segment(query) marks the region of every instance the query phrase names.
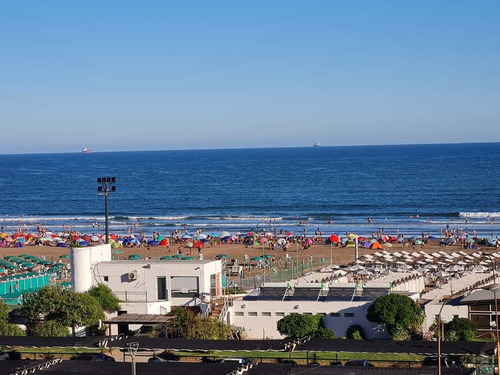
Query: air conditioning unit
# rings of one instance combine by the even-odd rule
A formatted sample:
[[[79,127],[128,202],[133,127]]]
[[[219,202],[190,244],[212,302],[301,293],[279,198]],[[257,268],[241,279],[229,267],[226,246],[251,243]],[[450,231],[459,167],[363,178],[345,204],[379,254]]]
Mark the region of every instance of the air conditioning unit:
[[[138,277],[138,272],[135,270],[134,270],[129,273],[128,274],[128,279],[129,281],[136,280]]]

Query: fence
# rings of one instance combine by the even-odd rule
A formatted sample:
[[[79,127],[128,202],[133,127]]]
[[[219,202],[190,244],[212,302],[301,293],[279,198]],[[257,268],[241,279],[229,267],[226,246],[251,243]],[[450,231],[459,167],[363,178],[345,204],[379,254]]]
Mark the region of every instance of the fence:
[[[305,274],[315,270],[326,264],[325,258],[315,259],[312,257],[307,261],[303,260],[297,264],[296,262],[290,261],[286,261],[281,264],[275,261],[273,264],[266,262],[256,266],[243,266],[243,272],[238,276],[228,276],[228,288],[237,287],[244,290],[255,289],[265,282],[283,282],[302,277]]]

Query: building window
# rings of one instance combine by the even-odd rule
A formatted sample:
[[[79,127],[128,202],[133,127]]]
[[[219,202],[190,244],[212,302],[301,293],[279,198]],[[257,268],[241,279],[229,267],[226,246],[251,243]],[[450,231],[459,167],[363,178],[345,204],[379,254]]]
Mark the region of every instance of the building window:
[[[354,313],[344,313],[344,317],[354,317]]]
[[[329,314],[331,318],[332,317],[340,317],[340,313],[333,313],[333,312]]]
[[[193,298],[199,296],[199,292],[198,277],[173,276],[170,281],[171,281],[171,292],[172,298]]]
[[[236,311],[234,314],[236,316],[244,316],[244,312],[240,311]]]
[[[157,299],[160,300],[166,300],[167,298],[166,278],[167,277],[157,277]]]
[[[108,282],[109,281],[109,277],[108,276],[104,276],[103,278],[104,282]]]
[[[267,317],[271,317],[271,312],[262,312],[261,315]]]
[[[453,315],[453,319],[459,319],[459,315]]]
[[[314,315],[310,312],[304,312],[303,315]]]
[[[258,315],[257,312],[250,312],[249,311],[248,316],[251,316],[256,317]]]
[[[283,312],[275,312],[275,316],[284,317],[285,315],[285,313]]]

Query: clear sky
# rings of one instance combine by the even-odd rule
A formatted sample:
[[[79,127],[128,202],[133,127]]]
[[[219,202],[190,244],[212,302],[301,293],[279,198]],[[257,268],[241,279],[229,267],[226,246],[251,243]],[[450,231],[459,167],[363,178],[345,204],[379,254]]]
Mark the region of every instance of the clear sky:
[[[326,145],[486,142],[500,142],[500,0],[421,0],[415,1],[387,0],[165,1],[90,0],[80,1],[54,0],[9,0],[0,2],[0,95],[1,153],[79,152],[83,146],[99,151],[208,148],[310,146],[316,142]]]

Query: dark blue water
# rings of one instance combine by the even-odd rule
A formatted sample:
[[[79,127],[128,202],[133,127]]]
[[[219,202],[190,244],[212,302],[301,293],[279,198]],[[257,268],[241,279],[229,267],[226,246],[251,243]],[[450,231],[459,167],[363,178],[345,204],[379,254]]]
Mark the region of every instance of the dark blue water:
[[[109,196],[110,228],[116,232],[158,231],[166,232],[186,226],[190,232],[200,228],[207,232],[218,230],[245,231],[258,226],[312,234],[318,227],[326,233],[352,231],[367,234],[384,227],[386,232],[419,233],[423,231],[437,233],[447,226],[466,227],[486,236],[500,231],[500,143],[470,144],[254,149],[130,152],[12,155],[0,155],[0,215],[7,230],[13,230],[23,224],[32,229],[38,222],[58,232],[64,223],[87,232],[98,232],[90,223],[104,221],[104,197],[97,194],[96,177],[115,176],[117,192]]]

